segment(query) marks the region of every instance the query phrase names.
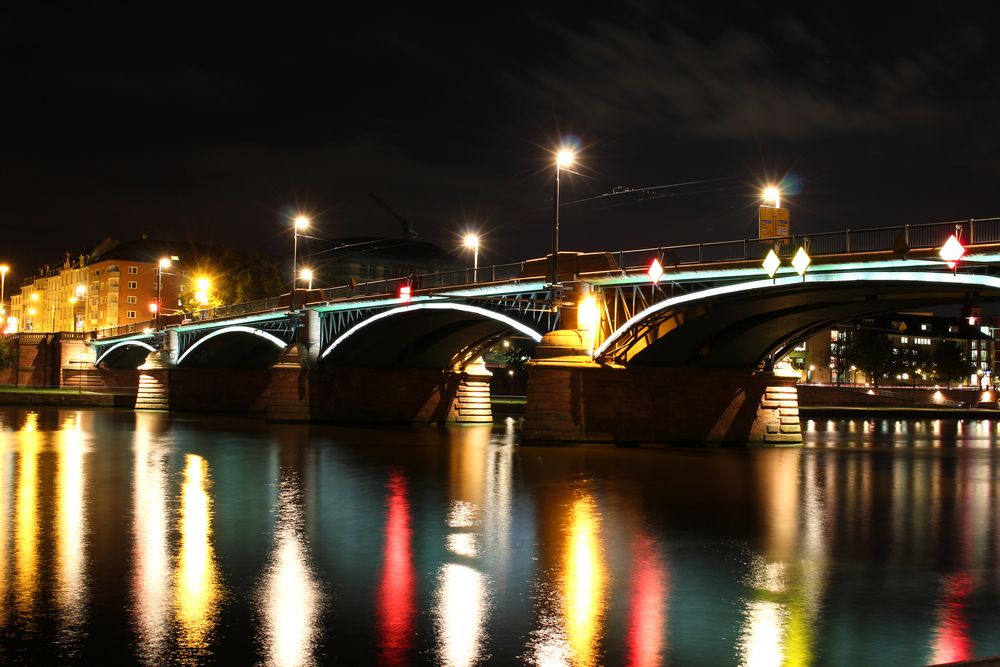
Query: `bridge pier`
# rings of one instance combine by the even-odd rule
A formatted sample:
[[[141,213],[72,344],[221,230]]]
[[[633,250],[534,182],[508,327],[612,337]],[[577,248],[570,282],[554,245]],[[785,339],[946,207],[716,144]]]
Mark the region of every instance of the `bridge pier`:
[[[619,367],[596,364],[587,354],[578,331],[559,331],[546,335],[539,347],[538,360],[527,363],[528,385],[523,434],[527,441],[711,444],[736,444],[801,445],[795,379],[740,370],[691,367]]]

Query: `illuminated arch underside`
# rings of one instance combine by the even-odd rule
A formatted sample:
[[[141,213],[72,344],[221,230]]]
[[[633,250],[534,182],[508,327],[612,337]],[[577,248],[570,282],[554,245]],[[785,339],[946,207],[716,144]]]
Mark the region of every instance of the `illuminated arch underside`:
[[[197,358],[197,365],[235,367],[264,367],[274,362],[287,345],[283,340],[266,331],[246,326],[236,325],[214,331],[196,341],[178,358],[177,365],[190,364]],[[228,337],[224,343],[216,339],[222,336]],[[205,345],[211,341],[212,345]]]
[[[823,328],[860,317],[915,308],[1000,299],[1000,279],[991,276],[924,272],[883,272],[806,274],[806,280],[796,276],[754,281],[713,288],[662,301],[637,314],[605,340],[595,351],[595,358],[636,365],[659,366],[691,365],[742,368],[756,368],[772,351],[781,350]]]
[[[466,352],[479,350],[512,333],[523,335],[537,342],[541,340],[541,334],[511,317],[480,307],[457,303],[423,303],[405,306],[380,313],[361,322],[343,334],[322,353],[321,358],[328,363],[362,366],[372,368],[448,368]]]

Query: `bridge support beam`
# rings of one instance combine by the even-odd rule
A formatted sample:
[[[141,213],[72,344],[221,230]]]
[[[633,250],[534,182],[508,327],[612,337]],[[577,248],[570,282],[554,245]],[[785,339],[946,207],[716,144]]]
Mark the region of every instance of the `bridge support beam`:
[[[708,445],[801,445],[794,379],[730,369],[629,367],[610,367],[597,364],[569,339],[574,332],[552,332],[539,344],[540,358],[528,364],[528,384],[523,433],[526,441],[653,443]]]

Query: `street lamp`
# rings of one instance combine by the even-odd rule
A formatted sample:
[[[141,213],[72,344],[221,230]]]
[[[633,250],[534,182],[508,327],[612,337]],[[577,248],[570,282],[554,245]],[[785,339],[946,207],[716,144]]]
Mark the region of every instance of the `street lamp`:
[[[209,301],[208,292],[210,285],[210,280],[205,277],[199,277],[196,281],[197,288],[198,290],[195,295],[196,300],[202,305],[207,305]]]
[[[159,258],[158,267],[156,301],[156,307],[154,311],[155,315],[155,328],[160,329],[161,294],[164,271],[171,266],[171,258],[167,257]]]
[[[474,264],[473,283],[477,283],[478,265],[479,238],[476,234],[470,233],[464,237],[464,246],[473,249],[474,253]]]
[[[780,208],[781,195],[780,188],[770,185],[765,187],[762,193],[762,200],[766,202],[773,202],[774,208]]]
[[[310,269],[303,269],[301,272],[301,278],[308,281],[308,290],[312,291],[313,281],[313,271]]]
[[[0,264],[0,307],[3,307],[5,303],[4,294],[5,282],[5,278],[6,274],[9,270],[9,266],[5,264]]]
[[[562,169],[571,167],[575,161],[575,152],[570,149],[563,147],[556,154],[556,165],[554,187],[554,205],[552,239],[552,258],[551,277],[552,289],[551,296],[553,308],[555,305],[555,289],[558,283],[559,224],[560,190],[560,173]]]
[[[297,263],[297,242],[300,230],[304,230],[309,226],[310,222],[309,218],[303,215],[299,215],[294,219],[293,226],[293,276],[290,300],[290,310],[295,311],[295,292],[297,285],[298,274]]]

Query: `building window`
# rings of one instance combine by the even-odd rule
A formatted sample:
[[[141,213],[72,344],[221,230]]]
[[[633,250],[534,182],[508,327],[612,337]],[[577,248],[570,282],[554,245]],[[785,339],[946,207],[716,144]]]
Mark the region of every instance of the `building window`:
[[[127,285],[128,289],[137,289],[137,281],[128,281]]]
[[[135,296],[127,296],[126,299],[126,303],[131,304],[136,304],[137,302],[137,297]]]
[[[930,325],[926,323],[923,323],[919,326],[921,326],[921,331],[930,331]]]
[[[135,319],[136,317],[136,311],[132,310],[128,310],[130,311],[126,311],[126,318],[129,319]]]
[[[136,266],[129,266],[128,269],[128,273],[133,275],[138,274],[138,267]]]
[[[108,284],[109,289],[118,289],[119,285],[119,279],[117,278],[111,278],[113,279],[109,279]]]
[[[904,336],[902,337],[900,337],[900,343],[904,344],[908,344],[909,342],[909,338]]]

